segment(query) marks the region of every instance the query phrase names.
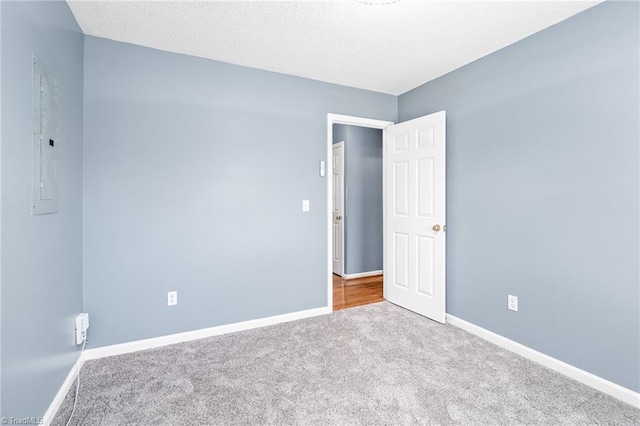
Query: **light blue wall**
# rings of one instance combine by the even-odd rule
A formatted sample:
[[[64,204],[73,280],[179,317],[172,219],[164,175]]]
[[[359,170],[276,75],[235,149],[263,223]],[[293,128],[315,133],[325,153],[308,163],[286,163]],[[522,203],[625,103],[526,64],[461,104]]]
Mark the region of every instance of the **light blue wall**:
[[[447,110],[447,285],[447,312],[633,390],[640,391],[639,228],[639,57],[638,3],[606,2],[500,51],[400,96],[398,113],[401,121],[441,110]],[[507,293],[519,296],[520,309],[517,314],[506,309]]]
[[[1,266],[2,300],[1,315],[2,417],[42,416],[55,396],[78,356],[78,349],[73,342],[74,316],[82,310],[82,184],[83,36],[65,2],[3,2],[1,6],[1,54],[2,58],[1,91],[1,151]],[[57,214],[31,216],[32,152],[33,107],[32,102],[32,56],[35,52],[59,81],[59,140],[58,159],[60,208]]]
[[[319,161],[326,159],[326,116],[327,112],[395,120],[397,111],[396,97],[135,46],[91,37],[85,39],[84,306],[91,316],[91,347],[100,346],[327,306],[326,180],[318,174]],[[167,307],[166,297],[169,290],[178,290],[178,306]],[[311,212],[301,212],[302,199],[310,199]]]
[[[345,140],[345,253],[344,257],[345,265],[345,273],[352,274],[383,270],[383,210],[382,187],[382,130],[348,125],[334,125],[334,143]]]

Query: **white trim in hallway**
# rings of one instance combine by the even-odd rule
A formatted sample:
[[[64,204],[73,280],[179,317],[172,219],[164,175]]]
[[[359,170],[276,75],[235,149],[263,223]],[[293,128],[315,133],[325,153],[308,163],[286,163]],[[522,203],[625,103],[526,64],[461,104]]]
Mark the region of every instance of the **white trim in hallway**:
[[[350,274],[344,274],[341,276],[345,279],[351,279],[368,277],[372,276],[381,275],[383,274],[383,270],[377,270],[375,271],[371,271],[358,273]]]

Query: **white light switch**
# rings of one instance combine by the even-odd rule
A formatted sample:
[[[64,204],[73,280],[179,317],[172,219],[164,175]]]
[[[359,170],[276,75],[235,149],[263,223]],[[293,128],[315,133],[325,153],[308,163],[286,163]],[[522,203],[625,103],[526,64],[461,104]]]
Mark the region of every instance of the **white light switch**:
[[[303,200],[302,205],[302,211],[305,212],[309,212],[310,208],[309,200]]]
[[[325,176],[326,170],[325,161],[320,161],[320,176],[323,177]]]

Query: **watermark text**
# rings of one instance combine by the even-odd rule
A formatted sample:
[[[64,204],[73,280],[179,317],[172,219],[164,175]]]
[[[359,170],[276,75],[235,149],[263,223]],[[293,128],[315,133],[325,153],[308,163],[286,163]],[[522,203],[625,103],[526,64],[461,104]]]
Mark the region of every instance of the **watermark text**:
[[[1,417],[0,421],[2,425],[40,425],[44,423],[43,417],[30,417]]]

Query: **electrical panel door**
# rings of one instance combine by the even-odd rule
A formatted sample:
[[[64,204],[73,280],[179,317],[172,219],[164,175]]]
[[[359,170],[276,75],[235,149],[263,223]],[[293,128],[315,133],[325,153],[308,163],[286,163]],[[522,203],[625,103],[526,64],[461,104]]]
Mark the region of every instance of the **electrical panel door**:
[[[54,77],[39,59],[34,56],[33,65],[33,97],[34,109],[33,174],[32,215],[55,213],[58,209],[58,170],[57,159],[58,139],[57,106],[58,85]]]

